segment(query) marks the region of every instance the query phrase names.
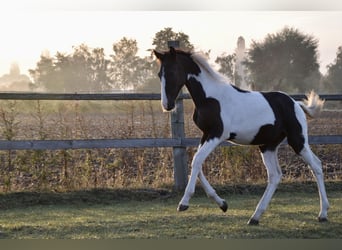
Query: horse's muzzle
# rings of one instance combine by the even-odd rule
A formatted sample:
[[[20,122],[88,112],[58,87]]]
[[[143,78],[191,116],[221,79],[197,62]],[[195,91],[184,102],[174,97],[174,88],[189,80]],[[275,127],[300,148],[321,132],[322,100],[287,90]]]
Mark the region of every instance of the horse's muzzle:
[[[175,103],[167,103],[167,105],[162,105],[163,109],[163,110],[168,112],[171,111],[175,108]]]

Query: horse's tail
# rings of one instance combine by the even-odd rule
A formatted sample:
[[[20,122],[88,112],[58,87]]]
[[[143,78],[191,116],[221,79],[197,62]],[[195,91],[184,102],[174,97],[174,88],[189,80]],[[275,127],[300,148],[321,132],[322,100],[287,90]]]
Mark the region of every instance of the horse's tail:
[[[316,117],[321,111],[323,107],[324,103],[324,100],[320,99],[319,95],[317,94],[313,91],[310,92],[310,93],[305,96],[307,96],[307,100],[300,101],[297,103],[299,103],[301,107],[308,116],[312,118]]]

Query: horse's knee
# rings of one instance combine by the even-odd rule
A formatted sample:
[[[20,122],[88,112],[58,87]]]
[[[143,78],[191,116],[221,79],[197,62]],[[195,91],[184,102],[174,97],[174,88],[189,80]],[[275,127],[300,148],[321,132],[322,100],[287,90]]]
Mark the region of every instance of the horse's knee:
[[[205,160],[200,157],[196,155],[195,156],[192,161],[191,164],[191,166],[193,170],[197,170],[199,171],[204,161]]]
[[[276,171],[273,173],[269,173],[268,179],[268,183],[270,184],[277,185],[279,184],[282,178],[282,173],[280,171]]]
[[[311,168],[315,176],[320,178],[321,177],[325,176],[324,175],[322,168],[317,168],[313,167]]]

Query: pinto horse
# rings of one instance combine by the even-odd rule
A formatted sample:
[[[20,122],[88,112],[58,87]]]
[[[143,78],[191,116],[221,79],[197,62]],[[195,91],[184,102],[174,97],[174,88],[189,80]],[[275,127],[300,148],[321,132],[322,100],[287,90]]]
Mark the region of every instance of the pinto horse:
[[[310,167],[317,181],[320,199],[320,212],[318,218],[320,222],[327,221],[327,213],[329,205],[326,193],[321,162],[317,156],[311,151],[308,141],[306,115],[313,117],[319,113],[324,103],[314,91],[308,95],[308,99],[302,102],[297,102],[285,93],[279,92],[259,92],[242,90],[228,83],[226,79],[210,66],[204,56],[198,53],[190,53],[170,47],[169,51],[163,52],[153,51],[160,63],[160,70],[158,74],[161,81],[161,101],[162,107],[166,112],[175,109],[175,101],[184,84],[189,92],[195,105],[193,117],[194,122],[203,133],[198,149],[192,160],[191,174],[183,196],[176,210],[181,211],[187,210],[189,206],[189,201],[195,190],[195,185],[198,177],[208,197],[214,200],[225,213],[228,208],[226,201],[219,197],[204,175],[202,169],[202,164],[211,152],[222,142],[226,140],[236,144],[245,145],[258,145],[262,156],[263,162],[267,170],[268,183],[265,191],[248,223],[252,225],[257,225],[261,216],[266,209],[282,177],[281,169],[278,162],[277,153],[280,144],[286,137],[289,144],[297,154],[301,156]]]

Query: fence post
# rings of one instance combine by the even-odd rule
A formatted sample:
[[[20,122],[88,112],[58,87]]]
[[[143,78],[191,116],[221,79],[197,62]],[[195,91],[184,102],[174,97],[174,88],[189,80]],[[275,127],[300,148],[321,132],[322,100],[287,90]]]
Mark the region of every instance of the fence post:
[[[187,185],[188,177],[187,161],[186,146],[173,147],[174,174],[175,187],[174,185],[175,191],[183,191]],[[182,140],[185,138],[184,125],[184,114],[183,99],[179,98],[176,102],[176,106],[175,110],[171,114],[171,122],[172,138],[176,138]]]
[[[186,146],[181,146],[177,147],[173,147],[173,151],[174,173],[174,189],[177,191],[183,191],[187,185],[188,179],[187,157],[186,150]],[[181,142],[185,138],[184,123],[184,115],[183,98],[178,98],[175,103],[175,110],[171,114],[171,122],[172,138],[180,139]],[[168,41],[168,47],[172,47],[179,48],[179,41]],[[182,89],[179,95],[182,96]]]

